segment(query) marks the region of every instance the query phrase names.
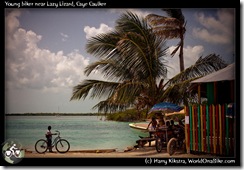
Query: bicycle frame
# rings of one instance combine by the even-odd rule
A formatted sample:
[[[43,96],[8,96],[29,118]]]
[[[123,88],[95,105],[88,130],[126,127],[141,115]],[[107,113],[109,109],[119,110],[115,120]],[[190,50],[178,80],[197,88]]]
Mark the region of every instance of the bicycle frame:
[[[52,143],[52,147],[56,146],[55,145],[61,138],[62,137],[59,136],[55,137],[55,138]]]

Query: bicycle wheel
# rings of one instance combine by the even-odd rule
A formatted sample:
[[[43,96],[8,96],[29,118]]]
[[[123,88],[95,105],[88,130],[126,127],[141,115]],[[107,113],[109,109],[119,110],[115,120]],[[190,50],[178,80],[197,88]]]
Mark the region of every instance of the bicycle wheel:
[[[171,138],[168,143],[167,146],[167,152],[168,152],[170,156],[174,154],[177,148],[176,144],[177,146],[177,139],[175,138]]]
[[[9,158],[12,156],[12,151],[8,150],[6,151],[5,152],[5,156]]]
[[[64,139],[59,139],[61,140],[58,140],[55,146],[57,151],[60,153],[65,153],[69,151],[70,147],[70,145],[68,141]]]
[[[35,145],[35,148],[36,152],[41,153],[45,153],[46,152],[48,148],[47,141],[43,139],[41,139],[37,141]]]
[[[160,153],[162,150],[162,142],[161,138],[157,137],[156,139],[156,143],[155,144],[157,152]]]

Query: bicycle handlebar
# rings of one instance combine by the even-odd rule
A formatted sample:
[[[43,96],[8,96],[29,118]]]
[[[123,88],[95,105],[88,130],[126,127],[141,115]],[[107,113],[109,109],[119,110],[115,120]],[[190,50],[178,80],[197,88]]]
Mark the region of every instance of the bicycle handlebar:
[[[57,132],[57,135],[60,136],[60,132],[58,130],[54,131]]]

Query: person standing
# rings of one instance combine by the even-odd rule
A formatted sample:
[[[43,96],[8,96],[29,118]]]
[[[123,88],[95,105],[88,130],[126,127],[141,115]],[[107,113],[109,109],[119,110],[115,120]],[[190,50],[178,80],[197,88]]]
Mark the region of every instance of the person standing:
[[[156,130],[158,123],[155,117],[152,117],[152,119],[150,123],[148,124],[147,129],[149,129],[149,126],[151,131]]]
[[[48,129],[46,133],[47,143],[49,151],[49,152],[53,152],[52,149],[52,135],[56,135],[56,133],[52,133],[51,130],[51,126],[48,126]]]

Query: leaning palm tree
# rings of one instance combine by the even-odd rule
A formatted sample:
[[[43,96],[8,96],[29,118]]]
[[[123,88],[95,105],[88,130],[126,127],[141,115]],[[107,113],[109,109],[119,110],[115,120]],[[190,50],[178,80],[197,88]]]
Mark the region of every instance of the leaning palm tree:
[[[84,73],[88,76],[94,71],[99,71],[104,77],[105,81],[95,80],[85,80],[73,88],[73,92],[71,100],[78,100],[82,98],[86,98],[89,93],[91,98],[105,97],[105,100],[98,103],[94,108],[98,108],[98,112],[113,112],[125,109],[134,105],[139,98],[145,96],[150,96],[149,102],[145,103],[146,107],[150,107],[156,103],[155,97],[157,92],[157,81],[159,78],[166,77],[167,71],[164,58],[168,49],[165,45],[165,41],[163,40],[154,33],[144,18],[139,17],[131,12],[125,12],[116,22],[115,30],[105,34],[99,34],[89,39],[86,46],[87,52],[99,58],[99,60],[87,66]]]
[[[186,29],[185,30],[186,24],[185,19],[183,14],[182,13],[181,9],[161,9],[167,13],[168,17],[158,15],[154,14],[150,14],[146,17],[148,21],[152,27],[155,33],[160,36],[164,37],[168,39],[172,39],[179,38],[180,40],[176,47],[171,54],[172,56],[173,57],[178,50],[180,50],[179,54],[180,70],[181,71],[185,70],[184,65],[183,49],[184,43],[184,36]]]
[[[99,102],[94,108],[97,108],[99,112],[113,112],[126,109],[130,107],[135,107],[139,109],[151,108],[156,103],[164,101],[169,101],[179,104],[187,101],[191,98],[188,92],[189,82],[196,78],[207,74],[215,70],[221,69],[225,66],[224,62],[216,55],[210,55],[206,57],[202,57],[192,66],[174,77],[167,82],[165,80],[167,72],[167,68],[165,67],[164,58],[167,53],[167,48],[164,41],[154,33],[145,20],[130,12],[127,12],[120,17],[116,22],[115,30],[105,34],[100,34],[89,39],[86,48],[88,53],[92,54],[98,58],[98,61],[92,63],[85,68],[85,73],[88,77],[93,71],[98,71],[104,76],[104,80],[85,80],[74,87],[71,100],[76,100],[85,99],[89,94],[91,98],[105,97],[105,100]]]

